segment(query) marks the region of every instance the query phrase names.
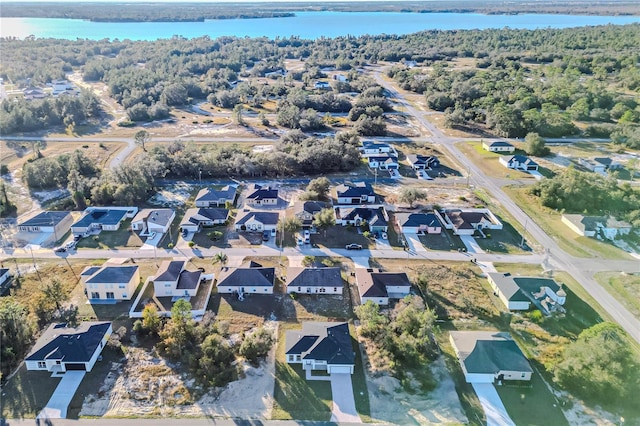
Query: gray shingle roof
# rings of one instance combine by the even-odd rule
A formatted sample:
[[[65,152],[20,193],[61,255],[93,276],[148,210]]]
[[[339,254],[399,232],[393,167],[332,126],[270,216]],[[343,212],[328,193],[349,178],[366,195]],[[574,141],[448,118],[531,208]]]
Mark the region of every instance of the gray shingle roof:
[[[217,202],[221,199],[234,200],[236,195],[237,187],[232,185],[228,185],[218,190],[209,188],[205,188],[199,191],[196,197],[195,201],[213,201]]]
[[[42,227],[51,226],[55,226],[62,221],[67,218],[70,214],[69,212],[47,211],[43,211],[35,216],[23,222],[18,224],[18,226],[38,226]]]
[[[336,218],[344,220],[353,221],[359,218],[368,222],[370,226],[387,226],[387,221],[382,207],[377,208],[355,207],[336,207]]]
[[[487,214],[483,212],[468,212],[462,211],[458,209],[450,209],[445,211],[445,214],[449,219],[453,225],[457,229],[473,229],[475,224],[481,223],[482,221],[486,221],[491,222],[491,218]]]
[[[291,330],[287,332],[286,337],[285,349],[287,354],[299,354],[303,355],[303,359],[310,359],[324,361],[331,365],[353,365],[355,362],[355,355],[349,330],[347,323],[333,323],[303,322],[303,330]]]
[[[278,198],[278,190],[274,188],[268,187],[270,186],[263,187],[257,184],[252,184],[249,189],[249,195],[245,198],[249,199],[258,200]]]
[[[138,270],[138,265],[133,266],[107,266],[100,268],[100,270],[92,275],[87,281],[88,284],[101,283],[111,283],[115,284],[122,283],[128,283]]]
[[[396,222],[402,227],[418,227],[422,226],[435,227],[441,227],[440,222],[437,217],[434,213],[400,213],[396,212],[395,214]]]
[[[128,211],[117,209],[95,209],[86,214],[82,218],[72,225],[72,227],[87,227],[94,223],[104,225],[114,225],[120,223]]]
[[[509,333],[478,331],[454,331],[450,332],[459,353],[459,357],[465,368],[468,373],[491,374],[495,374],[501,371],[532,372],[532,369],[528,361],[517,345],[512,339]]]
[[[275,275],[275,268],[269,267],[263,267],[258,264],[246,266],[244,266],[237,268],[228,268],[227,270],[220,273],[217,285],[219,287],[223,286],[228,287],[254,286],[258,287],[271,287],[274,285]]]
[[[139,211],[136,215],[132,220],[133,223],[140,221],[147,219],[147,223],[154,223],[164,227],[168,224],[173,220],[175,214],[174,210],[170,209],[144,209]]]
[[[513,147],[513,145],[505,141],[496,141],[489,144],[490,147]]]
[[[223,221],[227,219],[229,215],[229,210],[221,208],[191,208],[186,211],[183,219],[181,224],[193,224],[197,225],[202,222],[215,221]]]
[[[200,282],[201,271],[190,271],[184,270],[180,273],[176,287],[176,289],[193,289],[197,288]]]
[[[236,220],[236,224],[241,225],[252,219],[252,218],[261,223],[265,225],[277,225],[279,218],[279,213],[273,212],[253,211],[249,211],[242,217]]]
[[[178,280],[180,273],[183,269],[186,262],[182,260],[172,261],[166,261],[162,262],[156,275],[153,281],[159,281],[174,282]]]
[[[487,274],[494,281],[496,285],[500,290],[503,295],[510,301],[523,301],[530,302],[530,299],[521,291],[519,286],[515,282],[512,276],[501,273],[495,272],[491,272]]]
[[[361,197],[362,195],[373,196],[375,195],[374,191],[370,184],[363,182],[355,182],[353,183],[345,183],[340,185],[336,187],[336,190],[338,197]]]
[[[289,267],[287,270],[287,287],[342,287],[343,283],[341,275],[341,271],[339,267],[304,268],[301,267]]]
[[[26,358],[27,361],[43,361],[47,359],[58,359],[64,362],[89,362],[92,356],[110,327],[111,322],[82,322],[78,328],[68,328],[60,324],[52,324],[38,340],[30,353]]]

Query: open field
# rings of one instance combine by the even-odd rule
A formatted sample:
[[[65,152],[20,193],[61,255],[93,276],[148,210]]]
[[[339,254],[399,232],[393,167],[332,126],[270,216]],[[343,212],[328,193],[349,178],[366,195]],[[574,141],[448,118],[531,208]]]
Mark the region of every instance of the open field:
[[[499,162],[499,157],[514,155],[506,153],[504,154],[489,152],[482,148],[482,143],[478,142],[461,142],[456,145],[467,157],[471,159],[476,166],[481,169],[484,174],[496,178],[516,180],[534,180],[534,177],[528,173],[521,171],[509,169]],[[516,150],[515,154],[524,154],[523,152]]]
[[[599,284],[605,288],[635,316],[640,319],[640,276],[637,274],[628,274],[616,272],[601,272],[594,275]]]
[[[589,258],[593,257],[605,259],[619,259],[630,260],[631,258],[626,252],[610,244],[591,238],[579,236],[561,222],[561,214],[558,212],[545,207],[540,206],[538,199],[527,192],[527,188],[508,186],[502,189],[532,218],[536,218],[536,222],[547,234],[556,239],[559,246],[565,251],[573,256]]]

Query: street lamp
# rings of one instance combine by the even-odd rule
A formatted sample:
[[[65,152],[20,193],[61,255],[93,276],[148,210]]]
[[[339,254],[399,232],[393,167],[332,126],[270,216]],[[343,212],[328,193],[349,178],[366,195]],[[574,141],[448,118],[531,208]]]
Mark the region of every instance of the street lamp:
[[[203,170],[199,169],[199,184],[202,185],[202,171]]]

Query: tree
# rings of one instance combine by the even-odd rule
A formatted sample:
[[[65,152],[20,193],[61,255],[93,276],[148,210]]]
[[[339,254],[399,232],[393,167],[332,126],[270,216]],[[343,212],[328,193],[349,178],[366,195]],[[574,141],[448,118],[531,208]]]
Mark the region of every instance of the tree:
[[[150,134],[145,130],[139,130],[134,136],[134,140],[137,146],[138,145],[142,147],[143,151],[146,151],[146,147],[145,144],[150,141]]]
[[[175,302],[171,310],[171,317],[159,334],[161,339],[160,348],[168,356],[173,359],[180,359],[184,354],[186,349],[189,345],[194,343],[193,340],[195,325],[191,311],[192,307],[189,302],[182,298]]]
[[[582,331],[576,340],[565,347],[562,361],[554,368],[554,379],[563,387],[570,390],[574,395],[595,403],[611,405],[615,405],[619,401],[637,394],[640,389],[640,363],[631,346],[625,333],[619,325],[607,322],[602,322]]]
[[[260,359],[266,356],[274,343],[273,333],[262,327],[251,334],[245,337],[240,347],[239,351],[240,355],[244,357],[254,365],[257,365]]]
[[[548,147],[545,146],[545,141],[539,134],[535,133],[528,133],[525,138],[526,145],[525,150],[527,154],[537,156],[544,156],[548,155],[550,151]]]
[[[56,277],[52,277],[41,289],[42,292],[48,301],[54,304],[56,311],[60,310],[61,304],[66,298],[62,284],[60,280]]]
[[[148,303],[144,308],[142,312],[142,326],[144,330],[148,333],[153,335],[157,334],[160,328],[161,324],[161,320],[159,315],[157,306],[152,303]]]
[[[31,342],[33,334],[33,325],[28,316],[28,309],[10,297],[0,298],[0,326],[0,354],[2,361],[0,374],[4,378],[22,359]]]
[[[242,104],[239,103],[234,106],[232,113],[232,117],[233,119],[236,123],[237,124],[241,126],[245,126],[246,123],[244,122],[243,115],[244,108]]]
[[[331,184],[328,178],[324,177],[320,177],[310,181],[306,189],[309,192],[315,192],[319,198],[326,199],[329,192],[330,186]]]
[[[426,191],[417,188],[405,187],[400,192],[398,200],[401,202],[409,204],[410,208],[414,208],[414,203],[419,200],[423,200],[427,199],[427,195]]]
[[[220,252],[216,254],[213,259],[213,264],[218,263],[222,264],[220,265],[224,265],[226,264],[228,260],[228,256],[224,253],[222,252]]]
[[[322,229],[326,237],[326,230],[330,227],[335,225],[335,216],[334,211],[330,208],[326,208],[321,210],[315,216],[313,220],[313,225],[318,229]]]
[[[234,366],[235,357],[232,349],[227,340],[218,334],[213,333],[205,337],[200,347],[200,353],[195,363],[195,375],[201,383],[213,387],[223,386],[227,383],[235,379],[236,370]]]
[[[294,216],[283,219],[285,220],[280,222],[280,228],[281,232],[284,231],[293,234],[297,232],[302,228],[302,224],[299,218]]]

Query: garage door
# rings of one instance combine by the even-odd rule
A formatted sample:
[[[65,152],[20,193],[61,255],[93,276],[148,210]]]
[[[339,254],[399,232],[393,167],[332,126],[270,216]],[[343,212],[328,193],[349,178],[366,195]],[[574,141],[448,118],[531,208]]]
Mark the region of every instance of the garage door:
[[[349,366],[329,366],[328,368],[328,372],[329,374],[334,373],[340,373],[351,374],[351,367]]]
[[[73,371],[80,370],[85,371],[86,369],[86,367],[84,363],[66,363],[65,365],[65,369],[69,371]]]

